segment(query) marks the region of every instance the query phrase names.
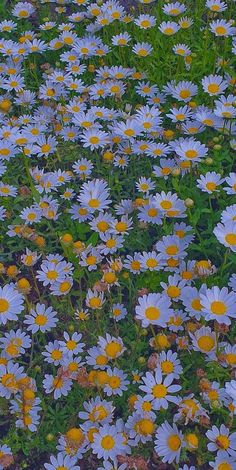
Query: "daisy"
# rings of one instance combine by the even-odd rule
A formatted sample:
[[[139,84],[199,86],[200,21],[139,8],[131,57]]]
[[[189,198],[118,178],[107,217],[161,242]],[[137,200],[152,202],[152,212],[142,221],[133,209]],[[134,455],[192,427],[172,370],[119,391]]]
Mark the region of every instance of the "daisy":
[[[119,46],[124,47],[122,46],[127,46],[131,40],[131,37],[127,32],[123,32],[125,33],[122,33],[112,36],[111,41],[114,46]]]
[[[108,138],[109,136],[106,132],[96,129],[92,130],[85,130],[80,136],[80,138],[83,144],[83,147],[87,148],[88,147],[92,150],[96,149],[100,147],[104,147],[108,142]]]
[[[5,398],[8,399],[10,398],[12,394],[16,394],[19,390],[19,381],[22,379],[26,378],[26,374],[23,371],[23,367],[19,366],[19,364],[15,363],[15,364],[11,361],[9,361],[6,365],[0,364],[0,396]]]
[[[187,120],[191,118],[192,116],[192,112],[190,108],[186,105],[178,108],[171,108],[169,113],[165,115],[170,118],[172,121],[173,122],[182,122]]]
[[[208,172],[204,175],[200,175],[200,177],[197,181],[197,187],[201,189],[204,192],[208,192],[206,193],[211,194],[215,192],[215,191],[219,192],[219,191],[218,187],[224,182],[224,178],[221,178],[221,174],[219,174],[215,172]]]
[[[61,468],[61,469],[66,470],[80,470],[80,466],[76,465],[75,465],[77,461],[78,460],[76,456],[75,457],[67,455],[65,456],[63,452],[59,452],[56,457],[52,456],[50,458],[50,463],[45,463],[43,467],[47,470],[57,470]]]
[[[181,56],[186,58],[187,57],[191,55],[191,49],[185,44],[176,44],[173,48],[173,52],[177,55]]]
[[[98,291],[94,290],[88,289],[86,297],[86,306],[94,310],[101,309],[105,301],[103,292],[99,293]]]
[[[228,185],[228,187],[224,187],[223,189],[225,190],[227,194],[236,194],[236,173],[231,172],[230,171],[229,176],[226,177],[225,180]]]
[[[200,296],[206,292],[207,285],[203,284],[202,283],[200,290],[198,291],[199,290],[195,287],[189,286],[184,286],[181,293],[181,300],[183,304],[188,312],[190,316],[196,318],[196,320],[200,320],[200,319],[202,315],[203,306],[201,302]]]
[[[174,379],[178,379],[182,373],[183,369],[177,356],[177,353],[170,350],[166,351],[168,352],[162,351],[160,354],[158,358],[158,362],[157,367],[159,367],[163,375],[167,375],[172,374],[172,375]]]
[[[108,396],[116,395],[121,396],[123,395],[123,392],[127,390],[127,386],[130,382],[127,380],[127,374],[115,367],[114,369],[109,368],[106,370],[107,374],[107,381],[103,390],[107,395]]]
[[[30,225],[34,223],[38,223],[41,219],[42,215],[42,211],[36,206],[33,205],[33,206],[23,209],[20,214],[21,219],[25,221],[26,223]]]
[[[151,28],[156,25],[156,20],[154,16],[142,14],[134,20],[134,23],[142,29],[146,30],[147,29]]]
[[[60,350],[65,354],[78,354],[82,352],[85,345],[79,341],[82,339],[82,334],[76,333],[78,332],[73,333],[71,337],[70,336],[67,332],[64,332],[63,335],[65,341],[59,341]]]
[[[162,257],[162,255],[159,255],[155,252],[153,251],[148,253],[146,252],[142,252],[144,253],[140,254],[140,259],[141,265],[144,271],[145,270],[147,269],[151,271],[156,271],[162,269],[164,264]]]
[[[0,338],[0,346],[2,350],[6,353],[9,358],[15,358],[25,353],[25,349],[26,349],[30,348],[31,344],[31,340],[29,335],[28,335],[20,329],[15,330],[17,331],[11,330],[8,332],[6,332],[4,336]]]
[[[125,235],[126,234],[131,230],[133,224],[132,219],[130,219],[125,215],[121,217],[121,220],[119,220],[115,219],[113,223],[112,221],[112,227],[111,232],[115,234]]]
[[[31,3],[27,2],[18,2],[12,10],[11,12],[13,16],[18,17],[16,18],[22,19],[30,17],[35,11],[35,9],[33,5]]]
[[[182,160],[187,160],[193,162],[197,162],[199,161],[206,156],[208,150],[206,146],[200,142],[195,140],[193,137],[189,137],[191,138],[180,138],[179,140],[171,142],[171,146],[176,153],[180,158]]]
[[[103,424],[112,422],[114,409],[112,402],[105,401],[107,400],[103,400],[98,396],[96,396],[96,397],[87,402],[86,401],[82,404],[85,410],[78,413],[78,417],[83,420],[88,421],[93,424],[96,423]]]
[[[0,206],[0,221],[3,221],[6,217],[6,209],[2,206]]]
[[[156,207],[161,210],[163,214],[167,217],[185,217],[184,211],[185,213],[186,208],[183,201],[179,199],[176,193],[171,193],[170,191],[166,193],[163,191],[159,194],[158,192],[154,197],[153,195],[153,200],[155,204]]]
[[[99,428],[98,432],[94,436],[94,440],[91,445],[93,453],[96,454],[99,459],[103,458],[106,462],[109,458],[113,460],[116,459],[117,455],[122,454],[122,446],[123,438],[122,434],[117,431],[116,426],[112,425],[105,424]]]
[[[166,144],[160,143],[151,143],[145,152],[147,155],[154,158],[165,157],[171,152],[171,148]]]
[[[226,10],[227,9],[227,5],[224,1],[220,0],[206,0],[206,7],[210,9],[212,11],[216,13],[218,13]]]
[[[210,461],[209,464],[214,470],[222,470],[222,468],[228,470],[234,470],[235,466],[235,458],[229,455],[226,451],[222,450],[219,450],[216,457],[215,461]]]
[[[205,293],[200,295],[201,303],[203,307],[202,311],[205,316],[205,320],[210,320],[214,319],[219,323],[224,323],[230,326],[231,322],[230,317],[236,318],[236,306],[235,308],[236,300],[236,294],[233,292],[229,292],[225,286],[221,290],[218,286],[214,286],[210,289],[207,289]]]
[[[169,276],[168,278],[168,282],[167,283],[161,282],[160,284],[163,289],[164,289],[163,293],[165,293],[172,301],[176,301],[180,298],[182,289],[186,285],[186,281],[182,279],[181,278],[178,274],[174,274],[173,276]]]
[[[212,427],[209,431],[206,432],[206,435],[211,442],[207,445],[207,447],[210,452],[215,452],[216,450],[218,454],[218,452],[223,450],[227,451],[228,454],[234,456],[235,458],[236,452],[235,454],[236,448],[236,434],[235,432],[231,434],[228,432],[230,432],[228,428],[223,424],[222,423],[219,429],[214,425]]]
[[[216,333],[212,331],[210,327],[207,327],[203,326],[195,331],[194,333],[189,333],[192,343],[193,348],[195,351],[199,351],[203,353],[213,357],[215,356],[216,348],[217,348]]]
[[[170,308],[171,304],[170,300],[164,295],[157,293],[150,293],[138,298],[138,304],[135,308],[135,318],[141,321],[142,327],[146,328],[150,325],[156,325],[160,326],[165,327],[170,317],[173,313]]]
[[[233,273],[229,280],[228,286],[235,292],[236,292],[236,273]]]
[[[161,458],[164,463],[172,463],[175,459],[177,463],[179,462],[181,450],[184,445],[183,435],[181,431],[179,431],[176,425],[171,426],[166,420],[160,427],[159,425],[156,435],[155,446],[155,450]]]
[[[226,20],[222,19],[220,20],[216,20],[211,22],[209,26],[210,27],[210,31],[215,34],[215,36],[221,37],[225,37],[234,36],[236,33],[236,28],[232,26],[231,22],[227,22]]]
[[[184,239],[182,239],[176,235],[166,235],[168,236],[163,236],[162,239],[155,244],[155,249],[161,254],[164,259],[168,257],[176,258],[180,258],[182,259],[186,256],[186,252],[185,250],[187,246]],[[160,203],[161,208],[167,206],[169,201],[167,200],[162,200]]]
[[[191,101],[192,97],[198,93],[198,86],[189,81],[182,81],[178,82],[178,84],[174,81],[171,82],[169,82],[162,88],[165,93],[170,95],[177,99],[178,101],[182,101],[187,102]]]
[[[53,375],[45,374],[45,377],[43,381],[43,387],[45,391],[46,394],[49,394],[53,392],[53,396],[55,400],[59,399],[62,396],[67,396],[72,386],[72,380],[67,377],[65,377],[61,374],[54,377]]]
[[[209,384],[209,388],[204,389],[204,390],[201,395],[202,395],[204,402],[208,404],[209,404],[213,409],[215,405],[218,405],[222,406],[227,403],[228,398],[224,388],[220,388],[220,383],[215,381]]]
[[[126,426],[128,433],[130,445],[137,447],[138,443],[140,442],[144,444],[152,440],[152,437],[155,431],[155,419],[154,414],[148,413],[143,414],[143,412],[136,411],[131,415],[129,416],[127,421]]]
[[[163,33],[165,35],[170,36],[175,34],[180,28],[178,24],[178,23],[170,21],[165,22],[164,20],[159,26],[158,28],[162,34]]]
[[[21,256],[21,262],[26,266],[34,266],[37,262],[40,259],[41,255],[38,255],[37,252],[34,252],[26,248],[26,253]]]
[[[57,312],[53,311],[53,308],[51,307],[46,308],[44,304],[37,303],[35,307],[35,309],[31,309],[28,316],[26,314],[24,322],[27,326],[28,324],[27,330],[32,332],[33,334],[40,330],[44,333],[44,332],[49,331],[56,326],[57,321],[58,323],[58,318],[55,318],[57,314]]]
[[[170,317],[168,324],[168,330],[176,332],[185,330],[184,329],[184,324],[187,319],[188,319],[187,314],[188,313],[181,311],[183,310],[174,310],[173,316]]]
[[[5,197],[10,197],[8,196],[15,197],[17,194],[17,188],[15,188],[15,187],[1,182],[0,185],[0,196]]]
[[[185,5],[180,3],[181,2],[176,2],[174,3],[169,3],[164,5],[162,9],[163,9],[164,13],[171,16],[177,16],[182,13],[183,13],[187,10],[186,9]]]
[[[24,296],[18,292],[14,284],[7,284],[0,288],[0,323],[4,325],[6,324],[8,320],[17,320],[19,315],[24,309]]]
[[[152,401],[153,407],[155,410],[166,409],[168,408],[169,402],[177,404],[180,400],[178,396],[171,395],[177,392],[182,389],[180,385],[172,385],[174,378],[173,374],[168,374],[163,380],[163,376],[161,371],[159,368],[155,370],[154,375],[148,371],[142,379],[145,384],[139,386],[140,390],[146,393],[146,399]]]
[[[66,262],[65,261],[61,261],[57,263],[47,261],[43,261],[41,265],[41,270],[38,270],[37,273],[36,278],[46,286],[55,282],[59,282],[64,281],[65,277],[66,279],[66,274],[67,274],[65,270],[66,266]]]
[[[138,218],[141,222],[155,224],[161,225],[162,221],[163,213],[156,208],[155,206],[155,202],[153,202],[152,197],[149,201],[149,203],[144,205],[144,207],[139,208]]]
[[[199,422],[200,418],[204,417],[209,418],[206,411],[201,405],[198,400],[194,398],[194,394],[190,394],[182,399],[179,403],[179,410],[174,416],[174,421],[181,420],[185,419],[185,425],[188,424],[189,420],[193,421],[194,422]]]
[[[97,264],[101,262],[102,261],[102,257],[100,254],[98,249],[91,246],[88,246],[81,254],[81,258],[79,262],[79,263],[81,266],[85,266],[87,267],[89,271],[96,270],[97,268]]]
[[[125,122],[121,122],[117,123],[116,128],[116,133],[122,137],[128,139],[133,139],[138,135],[141,133],[141,127],[137,120],[138,119],[129,119]]]
[[[43,351],[42,354],[45,358],[45,360],[46,362],[54,364],[56,366],[58,366],[61,362],[63,358],[63,353],[61,349],[61,347],[58,340],[53,341],[55,342],[49,342],[45,347],[46,351]]]
[[[119,337],[117,338],[107,333],[105,338],[104,338],[100,336],[99,335],[98,346],[105,355],[106,355],[109,360],[113,360],[117,358],[121,355],[122,355],[126,348],[124,347],[122,339]]]
[[[112,201],[109,198],[109,189],[106,182],[103,180],[95,179],[83,184],[78,198],[79,202],[91,212],[97,211],[95,210],[102,211],[107,208]]]
[[[132,50],[134,53],[134,54],[139,56],[140,57],[146,57],[151,54],[153,50],[152,46],[148,43],[143,42],[141,43],[137,43],[133,46]]]
[[[127,313],[127,309],[125,308],[123,304],[117,303],[112,305],[111,315],[113,319],[117,322],[121,320],[126,317]]]
[[[206,76],[201,80],[202,84],[203,90],[211,96],[216,96],[221,94],[226,90],[228,86],[228,81],[224,80],[222,76],[218,75],[214,75],[210,74],[212,75]]]
[[[143,270],[141,266],[140,257],[140,253],[134,253],[133,256],[127,255],[127,256],[124,261],[124,268],[128,269],[130,271],[134,274],[138,274]]]

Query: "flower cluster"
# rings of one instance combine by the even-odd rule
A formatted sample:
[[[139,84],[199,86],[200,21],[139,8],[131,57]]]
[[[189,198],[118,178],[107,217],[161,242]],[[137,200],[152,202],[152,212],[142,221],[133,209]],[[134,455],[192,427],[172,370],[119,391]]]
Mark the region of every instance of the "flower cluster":
[[[235,332],[236,306],[236,275],[233,271],[236,258],[236,174],[234,164],[236,145],[236,94],[234,72],[236,48],[235,1],[209,0],[192,2],[140,0],[137,8],[112,0],[42,0],[36,2],[16,1],[0,20],[0,216],[2,253],[0,267],[0,407],[7,424],[1,425],[0,468],[43,468],[47,470],[79,470],[83,468],[102,470],[149,469],[163,465],[170,470],[234,470],[236,466],[236,355]]]

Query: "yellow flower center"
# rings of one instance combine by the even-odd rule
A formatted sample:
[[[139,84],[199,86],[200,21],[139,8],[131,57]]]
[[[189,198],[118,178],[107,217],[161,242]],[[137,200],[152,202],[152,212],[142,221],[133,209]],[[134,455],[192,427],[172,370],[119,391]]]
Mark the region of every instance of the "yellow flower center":
[[[168,441],[168,445],[172,452],[176,451],[174,452],[178,451],[181,445],[181,441],[178,435],[171,435],[170,437],[169,435]]]
[[[218,91],[219,93],[220,88],[218,84],[211,83],[213,84],[209,84],[208,87],[208,91],[213,94],[217,93]]]
[[[208,352],[212,350],[214,348],[215,344],[214,338],[210,336],[204,335],[200,337],[197,342],[199,348],[204,351]]]
[[[118,222],[115,227],[117,232],[122,232],[126,231],[127,227],[127,223],[123,222]]]
[[[66,344],[67,348],[70,350],[74,350],[76,348],[77,344],[74,340],[69,340]]]
[[[206,184],[206,188],[210,191],[214,191],[217,187],[217,185],[213,182],[209,182]]]
[[[35,319],[35,323],[40,326],[42,326],[46,324],[47,323],[47,319],[46,315],[38,315]]]
[[[106,365],[108,361],[107,357],[103,355],[98,355],[96,358],[96,364],[99,365]]]
[[[163,373],[168,374],[173,372],[174,368],[174,366],[172,362],[170,361],[163,361],[161,364],[161,368],[163,372]]]
[[[230,441],[228,437],[224,435],[219,435],[217,438],[216,442],[218,446],[222,449],[227,450],[230,445]]]
[[[56,280],[58,276],[58,274],[56,270],[49,270],[47,273],[47,278],[50,280]]]
[[[156,320],[160,317],[160,311],[157,307],[151,306],[147,308],[146,307],[145,314],[146,318],[151,321]]]
[[[119,377],[117,376],[112,376],[114,377],[109,378],[108,382],[111,388],[114,389],[118,388],[120,385],[121,381]]]
[[[143,435],[149,435],[153,433],[154,431],[154,424],[151,420],[143,418],[144,419],[142,419],[136,423],[135,428],[135,430]]]
[[[155,385],[152,389],[152,393],[155,398],[164,398],[167,394],[167,388],[162,384],[159,384]]]
[[[217,468],[217,470],[233,470],[233,466],[230,464],[226,462],[222,462],[224,463],[220,463]]]
[[[190,97],[190,91],[188,89],[185,89],[181,90],[179,94],[181,98],[185,99]]]
[[[144,57],[148,55],[148,53],[146,49],[142,48],[140,50],[139,48],[138,54],[139,56]]]
[[[157,216],[158,213],[157,209],[153,208],[150,208],[147,212],[147,213],[149,217],[153,217]]]
[[[122,348],[122,347],[119,343],[115,342],[111,342],[107,344],[105,348],[105,353],[106,351],[107,356],[113,359],[117,357],[117,355],[121,352]]]
[[[89,299],[89,304],[91,308],[99,308],[101,305],[101,299],[98,297],[93,297]]]
[[[115,445],[115,441],[113,437],[108,435],[107,435],[103,437],[101,441],[101,445],[103,449],[107,450],[111,450],[114,446]]]
[[[86,260],[87,265],[91,266],[95,264],[96,264],[97,258],[95,256],[91,255],[87,257]]]
[[[99,199],[93,198],[88,202],[88,205],[92,208],[97,208],[100,206],[100,202]]]
[[[0,298],[0,314],[4,314],[8,309],[9,307],[9,303],[6,299],[2,298]]]
[[[49,144],[45,144],[41,146],[41,151],[44,153],[46,153],[50,151],[51,150],[51,146]]]
[[[236,245],[236,234],[234,233],[230,233],[225,236],[225,241],[230,245],[234,245],[232,246]]]
[[[211,304],[211,310],[213,314],[218,315],[224,315],[226,313],[227,309],[227,308],[224,302],[220,301],[213,301]]]
[[[151,258],[147,260],[146,264],[148,268],[156,268],[154,267],[158,266],[158,262],[155,258]]]
[[[227,33],[227,29],[224,27],[222,26],[218,26],[215,28],[215,32],[219,35],[225,35]]]
[[[175,245],[169,245],[166,249],[166,253],[169,255],[175,255],[179,252],[179,248]]]
[[[99,142],[99,138],[97,136],[94,136],[90,137],[90,143],[94,144],[98,144]]]
[[[160,204],[162,208],[162,209],[167,210],[171,208],[172,206],[172,202],[167,200],[163,200]]]
[[[59,360],[62,356],[62,352],[59,350],[53,350],[51,353],[51,355],[52,359],[57,360]]]
[[[179,296],[181,291],[180,290],[177,286],[169,286],[167,290],[167,295],[172,298],[175,298]]]
[[[114,283],[117,279],[116,275],[112,272],[108,272],[106,273],[105,273],[103,278],[104,282],[107,282],[105,283],[110,284]]]
[[[196,150],[192,149],[193,150],[188,150],[185,152],[185,156],[190,159],[195,158],[198,154]]]

